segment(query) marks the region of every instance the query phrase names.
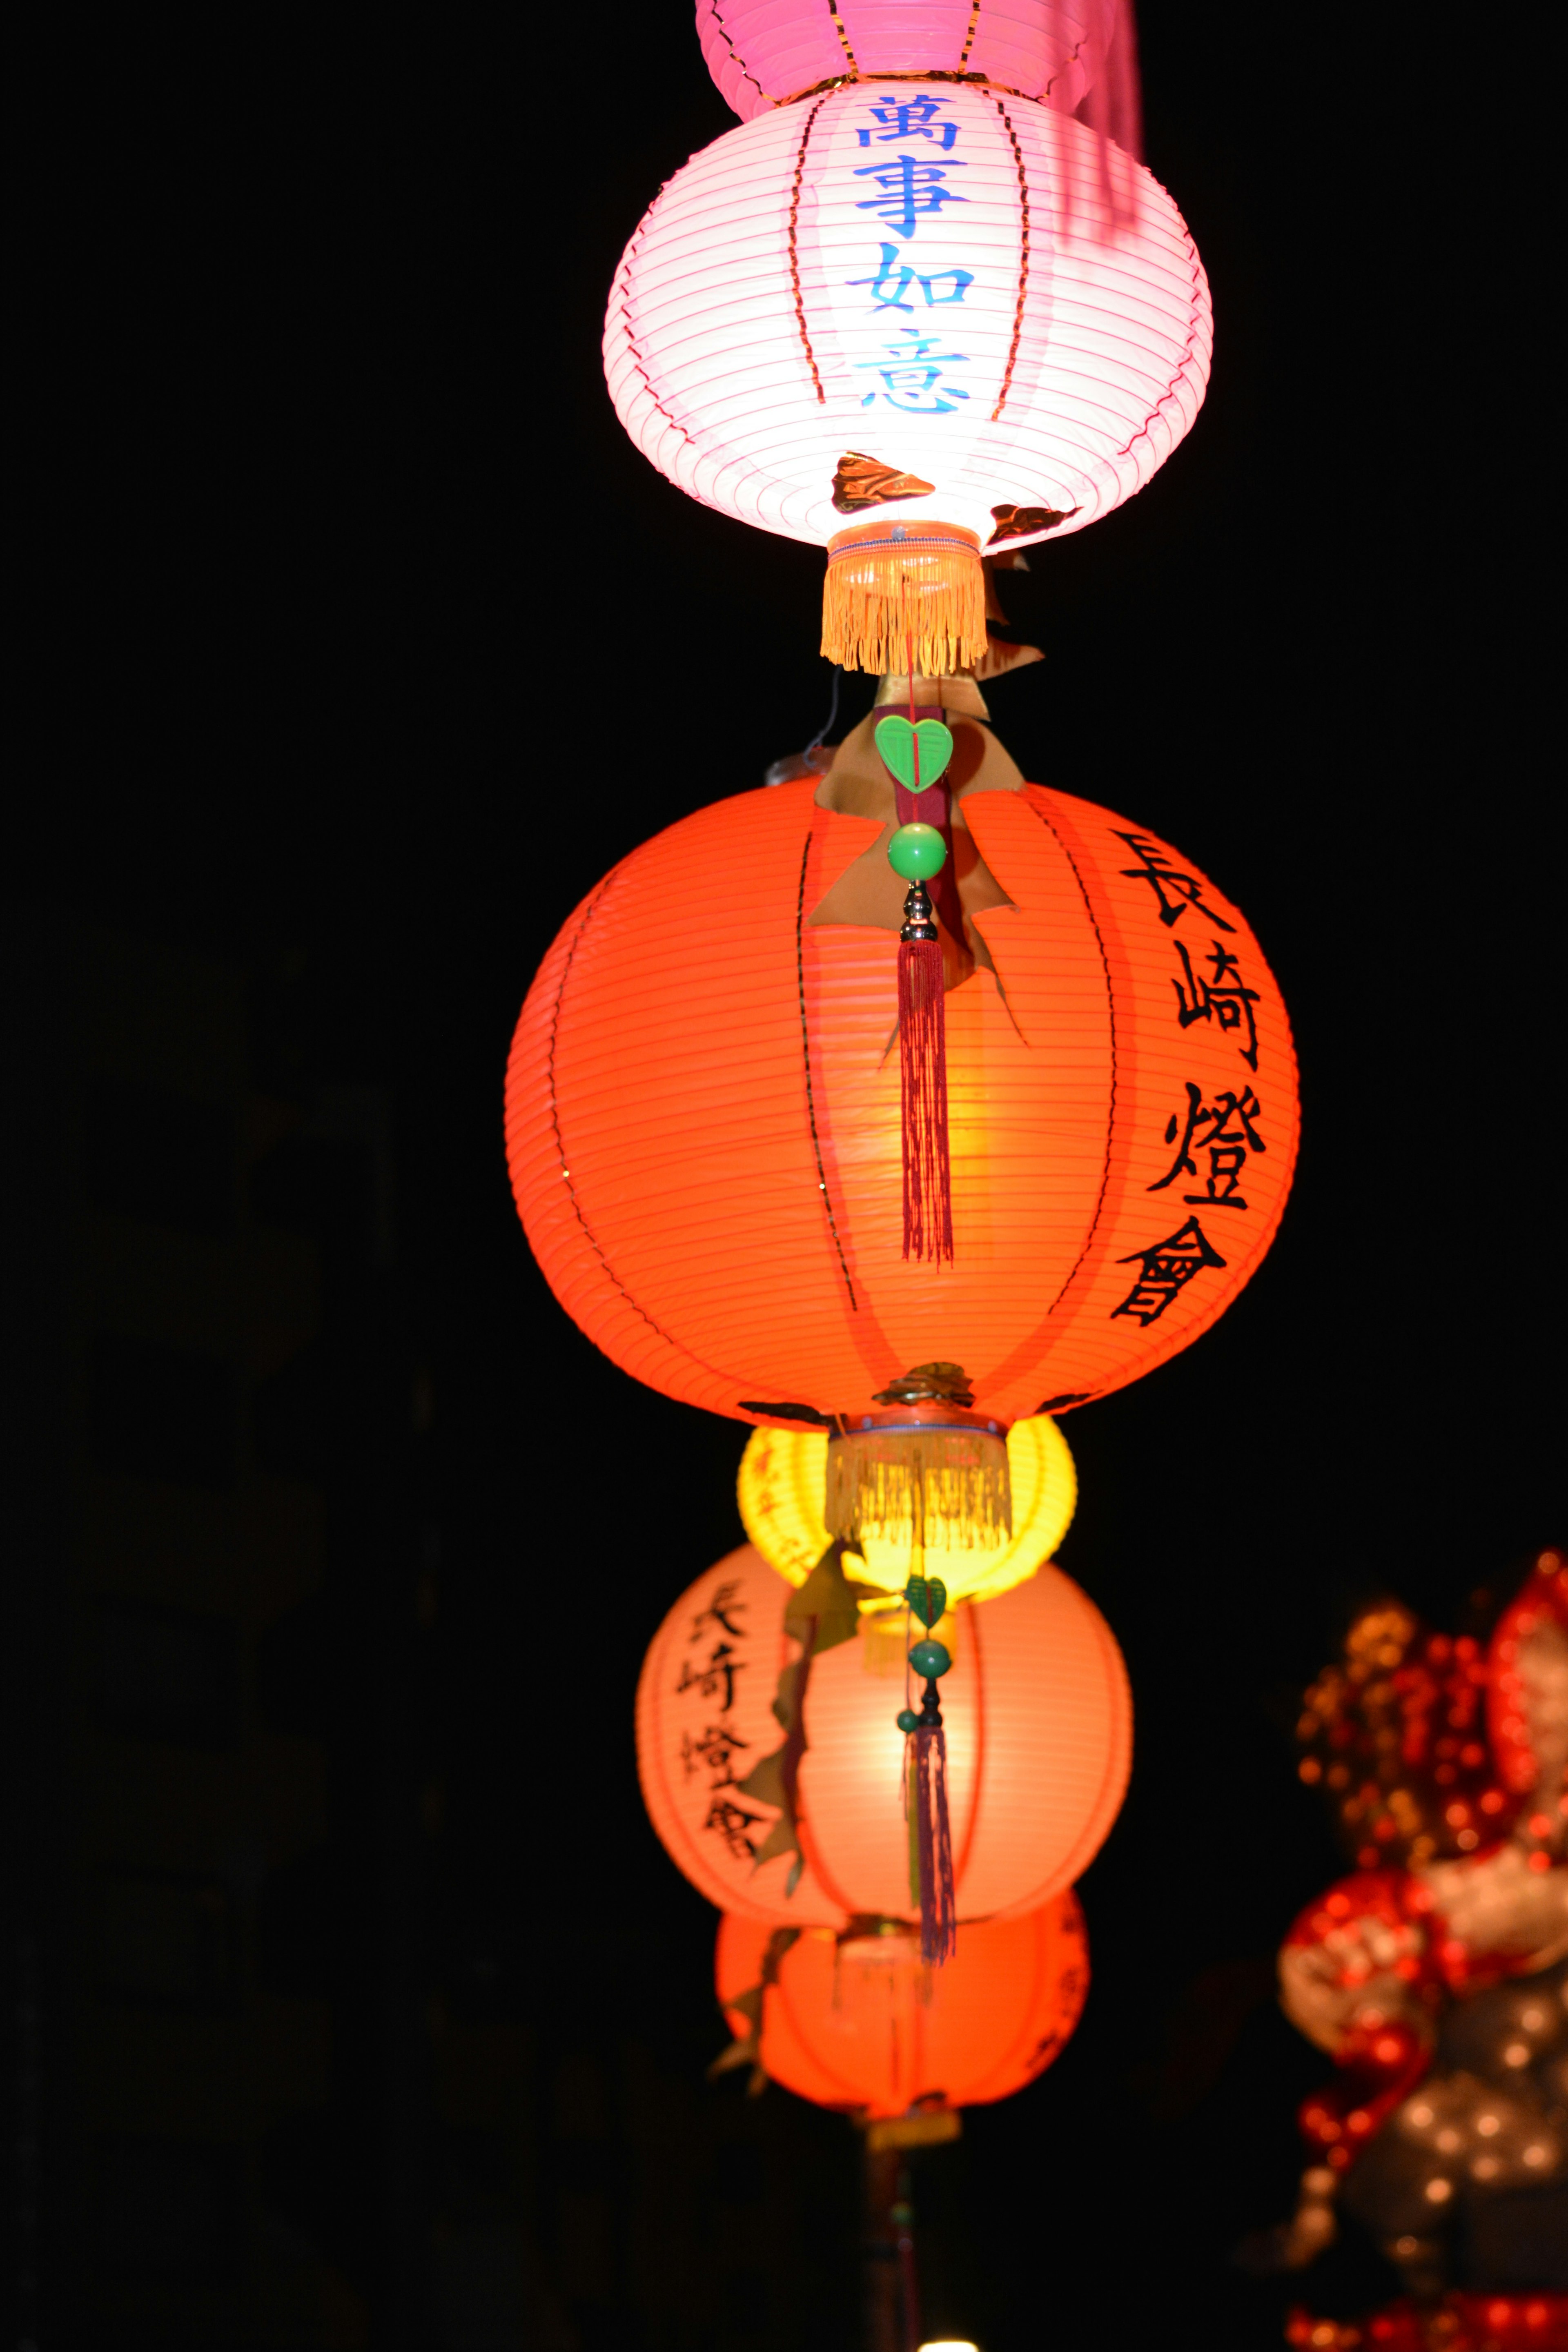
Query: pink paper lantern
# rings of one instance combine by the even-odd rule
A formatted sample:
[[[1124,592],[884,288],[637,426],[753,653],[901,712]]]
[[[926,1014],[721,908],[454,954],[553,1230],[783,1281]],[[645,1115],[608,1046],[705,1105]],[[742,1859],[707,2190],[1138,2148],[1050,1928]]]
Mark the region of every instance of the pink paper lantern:
[[[1117,0],[699,0],[696,23],[705,59],[724,99],[743,121],[848,75],[865,79],[896,71],[964,77],[1073,112],[1095,81],[1115,27]]]
[[[626,248],[611,296],[605,341],[606,376],[618,414],[639,449],[679,488],[740,520],[830,550],[824,653],[853,666],[886,671],[902,661],[912,612],[916,666],[931,675],[974,666],[985,652],[980,551],[1080,530],[1138,491],[1189,429],[1205,393],[1211,349],[1210,302],[1202,264],[1176,206],[1146,170],[1113,147],[1107,175],[1100,141],[1079,122],[1035,102],[955,84],[892,81],[847,85],[742,125],[692,158],[663,189]]]

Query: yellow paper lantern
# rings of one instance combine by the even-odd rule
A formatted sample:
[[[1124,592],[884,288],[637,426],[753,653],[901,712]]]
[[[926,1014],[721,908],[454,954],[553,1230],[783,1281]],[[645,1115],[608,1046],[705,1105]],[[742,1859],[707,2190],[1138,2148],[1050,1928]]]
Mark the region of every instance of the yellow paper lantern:
[[[994,1549],[948,1549],[928,1544],[920,1559],[912,1559],[908,1531],[889,1538],[863,1525],[860,1549],[865,1568],[855,1578],[896,1600],[912,1570],[941,1580],[953,1601],[987,1600],[1024,1581],[1051,1557],[1074,1516],[1077,1477],[1069,1448],[1054,1418],[1038,1414],[1014,1423],[1006,1437],[1014,1532]],[[756,1429],[742,1455],[738,1483],[739,1507],[748,1538],[769,1564],[794,1584],[802,1584],[831,1540],[824,1519],[828,1438],[825,1430]],[[878,1601],[861,1604],[875,1611]]]

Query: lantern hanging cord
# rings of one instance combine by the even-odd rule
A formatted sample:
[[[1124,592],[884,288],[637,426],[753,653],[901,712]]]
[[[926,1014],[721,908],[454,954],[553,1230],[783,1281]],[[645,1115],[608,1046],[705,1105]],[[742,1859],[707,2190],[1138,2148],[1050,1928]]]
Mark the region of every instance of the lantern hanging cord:
[[[820,747],[836,725],[838,714],[842,672],[840,665],[836,661],[832,665],[832,688],[829,712],[823,725],[805,748],[804,758],[809,760],[810,754]]]

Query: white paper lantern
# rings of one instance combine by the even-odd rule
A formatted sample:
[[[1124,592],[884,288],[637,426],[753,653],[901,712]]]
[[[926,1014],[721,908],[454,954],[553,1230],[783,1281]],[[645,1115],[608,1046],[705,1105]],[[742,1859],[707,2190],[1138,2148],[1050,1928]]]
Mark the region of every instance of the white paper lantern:
[[[830,549],[825,652],[853,666],[886,670],[901,663],[913,599],[918,667],[932,675],[973,665],[984,652],[980,551],[1080,530],[1141,488],[1193,424],[1206,382],[1211,347],[1210,299],[1197,251],[1173,203],[1145,169],[1113,149],[1114,218],[1095,133],[1048,107],[965,86],[892,80],[848,85],[744,123],[698,154],[667,184],[630,242],[616,279],[606,320],[605,373],[619,415],[643,453],[685,492],[742,520]]]

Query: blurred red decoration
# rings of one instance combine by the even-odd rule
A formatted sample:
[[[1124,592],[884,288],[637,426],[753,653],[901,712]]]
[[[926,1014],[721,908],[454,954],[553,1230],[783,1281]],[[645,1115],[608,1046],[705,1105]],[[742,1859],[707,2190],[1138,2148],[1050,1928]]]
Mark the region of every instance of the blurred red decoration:
[[[1506,1791],[1489,1744],[1486,1714],[1489,1665],[1479,1641],[1431,1632],[1401,1604],[1393,1602],[1363,1613],[1347,1637],[1345,1662],[1327,1669],[1307,1694],[1299,1732],[1306,1751],[1300,1769],[1302,1780],[1322,1787],[1333,1805],[1346,1843],[1363,1870],[1475,1851],[1503,1837],[1511,1827],[1523,1798]]]
[[[637,1694],[637,1748],[644,1796],[656,1831],[678,1866],[719,1908],[770,1927],[811,1925],[843,1930],[856,1916],[912,1918],[909,1831],[900,1799],[905,1742],[894,1718],[904,1701],[902,1612],[887,1636],[849,1612],[833,1647],[818,1643],[802,1676],[802,1643],[785,1630],[785,1614],[811,1598],[812,1586],[793,1590],[747,1545],[711,1567],[670,1610],[648,1650]],[[1131,1700],[1119,1649],[1100,1612],[1070,1580],[1049,1565],[1012,1591],[942,1621],[955,1663],[942,1683],[959,1921],[1028,1913],[1073,1884],[1099,1847],[1119,1810],[1131,1760]]]
[[[1344,1660],[1312,1686],[1301,1721],[1307,1778],[1321,1782],[1360,1860],[1384,1855],[1404,1865],[1362,1870],[1326,1891],[1295,1922],[1279,1956],[1283,2004],[1295,2023],[1336,2060],[1336,2081],[1304,2103],[1300,2121],[1311,2158],[1296,2221],[1280,2236],[1284,2266],[1302,2266],[1332,2234],[1334,2200],[1352,2211],[1410,2284],[1413,2299],[1353,2324],[1294,2315],[1290,2342],[1317,2347],[1417,2347],[1456,2352],[1550,2344],[1568,2350],[1568,1561],[1557,1550],[1543,1552],[1487,1644],[1430,1633],[1396,1603],[1369,1612],[1351,1630]],[[1446,2294],[1448,2237],[1462,2231],[1472,2285],[1492,2267],[1501,2287],[1533,2275],[1542,2293]]]
[[[1568,1681],[1568,1568],[1556,1551],[1542,1553],[1523,1589],[1503,1614],[1491,1639],[1488,1711],[1490,1738],[1506,1787],[1520,1802],[1532,1796],[1554,1765],[1561,1773],[1568,1761],[1568,1704],[1544,1709],[1540,1703],[1541,1685],[1555,1671],[1560,1680]]]
[[[1040,2074],[1067,2042],[1081,2013],[1089,1980],[1087,1946],[1078,1900],[1068,1892],[1022,1917],[962,1927],[954,1954],[939,1973],[921,1969],[914,1933],[886,1921],[861,1921],[841,1937],[826,1928],[775,1934],[758,1923],[726,1916],[719,1930],[715,1961],[718,1995],[740,2046],[766,2076],[806,2099],[868,2119],[981,2104],[1007,2097]]]
[[[1426,2305],[1401,2300],[1363,2321],[1323,2320],[1300,2309],[1291,2313],[1285,2336],[1289,2345],[1304,2352],[1568,2352],[1568,2294],[1524,2292],[1498,2294],[1453,2292]]]

